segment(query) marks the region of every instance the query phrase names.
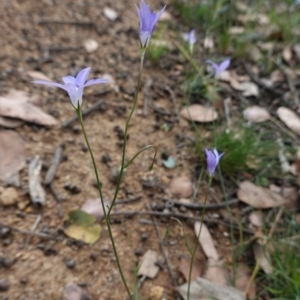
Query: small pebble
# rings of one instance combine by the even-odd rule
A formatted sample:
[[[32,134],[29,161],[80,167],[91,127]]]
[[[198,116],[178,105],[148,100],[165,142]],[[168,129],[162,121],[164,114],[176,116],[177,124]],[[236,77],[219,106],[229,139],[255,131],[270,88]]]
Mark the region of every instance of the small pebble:
[[[4,257],[2,260],[2,264],[5,268],[9,268],[14,264],[16,260],[14,258],[8,257]]]
[[[70,183],[66,183],[64,186],[65,189],[69,191],[73,194],[79,194],[81,191],[81,189],[75,185],[74,185]]]
[[[11,243],[11,239],[9,238],[5,238],[5,240],[4,238],[2,242],[3,246],[9,246]]]
[[[139,248],[137,249],[136,249],[134,253],[135,253],[136,256],[142,256],[144,253],[143,249]]]
[[[67,259],[64,261],[66,266],[70,269],[74,269],[76,265],[76,262],[74,260],[70,259]]]
[[[20,279],[20,283],[25,285],[26,283],[27,285],[28,280],[26,276],[24,276]]]
[[[0,279],[0,291],[8,291],[10,286],[9,282],[8,281],[4,279]]]
[[[141,241],[144,242],[148,239],[148,234],[147,233],[143,233],[141,236]]]
[[[101,161],[106,164],[109,162],[113,161],[112,160],[109,154],[106,152],[106,153],[102,155]]]
[[[1,227],[0,232],[0,236],[3,238],[7,237],[11,232],[11,230],[9,228],[5,227]]]

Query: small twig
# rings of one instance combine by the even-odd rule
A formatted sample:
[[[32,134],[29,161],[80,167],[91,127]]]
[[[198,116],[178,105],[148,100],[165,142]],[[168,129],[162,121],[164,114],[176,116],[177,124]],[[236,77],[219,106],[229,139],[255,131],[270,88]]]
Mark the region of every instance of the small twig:
[[[206,204],[206,205],[203,203],[189,203],[181,201],[172,200],[164,197],[162,200],[166,202],[170,202],[172,204],[176,206],[183,206],[190,209],[195,209],[195,210],[199,209],[203,209],[204,207],[207,209],[214,209],[226,207],[228,205],[233,205],[239,203],[239,199],[236,199],[230,200],[226,202],[218,203]]]
[[[146,116],[148,115],[148,104],[150,96],[150,90],[153,83],[153,82],[152,78],[148,78],[147,82],[146,80],[145,91],[144,100],[143,111],[143,115]]]
[[[36,219],[33,225],[30,230],[34,233],[37,227],[40,222],[41,218],[41,214],[37,215]],[[28,245],[30,241],[31,237],[31,236],[27,237],[25,244],[25,249]]]
[[[56,206],[58,214],[60,218],[63,218],[64,214],[60,204],[61,200],[57,194],[54,188],[52,182],[49,187],[52,194],[56,202]]]
[[[47,172],[44,183],[46,185],[50,185],[52,182],[55,176],[62,158],[63,148],[64,148],[63,145],[59,145],[55,150],[55,152],[54,152],[51,164]]]
[[[38,21],[37,24],[41,25],[46,24],[51,24],[64,25],[68,25],[85,26],[95,26],[95,24],[93,22],[89,21],[72,21],[60,20],[42,19]]]
[[[280,219],[284,211],[284,207],[281,207],[276,215],[275,219],[273,223],[269,232],[268,236],[269,240],[272,236]]]
[[[99,108],[105,101],[102,99],[100,99],[90,107],[84,110],[82,110],[82,116],[85,116],[89,114],[93,111]],[[70,119],[64,122],[63,121],[62,128],[66,128],[73,124],[78,118],[78,116],[76,115]],[[106,93],[110,91],[108,91],[103,91],[103,93]]]
[[[196,216],[190,216],[186,214],[178,213],[167,213],[152,211],[125,211],[121,212],[114,212],[110,214],[110,217],[117,217],[121,216],[128,217],[132,217],[136,215],[147,215],[164,217],[169,218],[174,217],[180,219],[196,221],[199,221],[199,216],[195,217]],[[220,220],[212,219],[210,219],[204,218],[204,222],[208,223],[209,224],[219,224],[228,227],[232,226],[228,223]],[[233,223],[233,229],[237,230],[238,231],[242,230],[245,233],[251,234],[255,233],[251,230],[246,228],[239,228],[241,227]]]
[[[270,87],[265,84],[256,76],[252,73],[251,69],[248,64],[244,61],[242,61],[242,63],[246,71],[254,83],[255,83],[262,88],[269,91],[270,92],[274,93],[274,94],[282,96],[282,94],[281,92],[276,90],[272,87]]]
[[[43,233],[38,233],[30,231],[23,230],[13,226],[8,225],[1,223],[0,222],[0,227],[9,228],[11,230],[16,231],[23,234],[28,235],[35,236],[46,239],[50,239],[51,240],[56,239],[56,237],[52,235],[50,235]]]
[[[115,204],[124,204],[140,200],[142,197],[143,196],[137,196],[133,198],[132,198],[117,200],[116,199]]]
[[[161,251],[162,252],[166,262],[167,266],[171,279],[173,287],[174,287],[178,286],[176,279],[176,278],[173,272],[172,267],[167,254],[165,250],[161,236],[159,231],[159,227],[157,223],[156,219],[153,215],[153,220],[155,228],[158,238]],[[180,299],[180,297],[177,292],[176,299]]]
[[[163,109],[158,107],[154,105],[153,106],[153,110],[157,113],[162,114],[160,115],[171,116],[171,113],[168,112]]]
[[[170,95],[174,106],[176,117],[176,118],[177,123],[180,119],[178,105],[177,100],[175,94],[172,89],[168,86],[166,84],[165,88],[168,92]]]

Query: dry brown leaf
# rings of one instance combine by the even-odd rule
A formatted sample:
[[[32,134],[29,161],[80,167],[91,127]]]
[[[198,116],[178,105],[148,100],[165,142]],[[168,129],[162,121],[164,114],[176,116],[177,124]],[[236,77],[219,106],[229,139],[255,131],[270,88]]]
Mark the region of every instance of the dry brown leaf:
[[[261,211],[255,211],[251,212],[249,216],[249,220],[252,225],[257,228],[261,228],[263,225],[263,215]]]
[[[219,260],[218,261],[209,258],[208,261],[207,265],[207,269],[203,277],[204,278],[210,281],[218,284],[222,286],[227,286],[229,280],[229,276],[227,271],[225,267],[223,262]]]
[[[214,108],[210,107],[206,107],[198,104],[194,104],[189,106],[182,109],[180,113],[181,117],[182,117],[187,120],[191,120],[197,122],[204,122],[202,123],[208,122],[212,122],[218,119],[218,115],[217,111]]]
[[[298,115],[293,111],[288,108],[284,107],[280,107],[279,109],[278,107],[277,113],[282,122],[289,128],[294,132],[299,135],[300,135],[300,119]]]
[[[233,278],[235,283],[235,287],[242,292],[244,292],[246,289],[251,276],[251,274],[250,270],[247,266],[243,264],[239,264],[236,269],[234,274],[234,278]],[[247,294],[249,300],[255,299],[256,295],[256,287],[255,282],[252,282],[252,283],[249,290],[248,295]]]
[[[199,277],[196,280],[191,282],[190,296],[189,300],[198,300],[202,299],[202,300],[206,299],[206,300],[210,299],[221,300],[246,300],[246,297],[237,289],[230,286],[222,286]],[[183,298],[183,299],[187,300],[187,296],[188,284],[186,283],[176,288],[177,290]]]
[[[273,268],[271,262],[270,253],[267,249],[267,247],[264,247],[258,243],[255,243],[253,247],[255,259],[266,274],[270,274],[273,272]]]
[[[173,19],[172,16],[169,11],[165,10],[164,10],[159,20],[160,21],[162,22],[167,21],[171,21]]]
[[[26,74],[33,80],[43,80],[52,81],[48,76],[41,72],[37,71],[28,71]]]
[[[244,82],[239,85],[239,90],[243,92],[241,93],[246,97],[254,96],[258,96],[259,95],[259,91],[258,87],[255,83],[249,82]]]
[[[286,202],[285,202],[284,206],[289,209],[297,209],[299,205],[299,195],[298,191],[296,187],[281,187],[277,186],[274,184],[270,184],[270,189],[271,191],[280,195],[284,198]]]
[[[270,119],[271,117],[269,113],[265,108],[258,106],[251,106],[244,110],[243,115],[245,119],[253,123],[259,123],[264,122]]]
[[[2,116],[16,118],[24,120],[24,121],[36,123],[42,125],[50,126],[56,124],[56,120],[50,115],[44,112],[38,107],[32,104],[32,101],[36,103],[37,100],[36,97],[29,97],[25,92],[21,91],[14,90],[10,90],[8,94],[0,97],[0,115]]]
[[[190,265],[191,259],[184,256],[183,255],[180,259],[179,266],[179,270],[182,274],[187,282],[188,282],[189,278]],[[200,261],[195,259],[193,263],[191,277],[191,281],[196,279],[197,277],[201,276],[202,270],[202,266]]]
[[[5,128],[16,128],[20,126],[24,123],[22,120],[11,118],[5,117],[1,117],[0,115],[0,126],[1,126]]]
[[[245,28],[244,27],[234,26],[230,28],[228,29],[230,30],[228,30],[230,34],[234,35],[238,35],[243,33],[245,32]]]
[[[273,82],[279,82],[284,81],[284,77],[281,71],[277,69],[278,70],[275,70],[271,73],[270,78],[272,81]]]
[[[19,134],[11,130],[0,130],[0,181],[2,181],[6,184],[10,184],[14,185],[19,186],[19,172],[25,165],[26,155],[24,142]]]
[[[97,50],[99,46],[98,42],[96,40],[92,39],[88,39],[83,42],[83,45],[85,49],[88,53],[91,53]]]
[[[104,215],[100,198],[96,198],[92,199],[89,199],[85,201],[81,208],[81,210],[98,218],[100,218],[104,216]],[[111,203],[109,200],[105,199],[104,202],[106,210],[107,212],[108,208],[106,207],[109,207]]]
[[[172,179],[169,185],[169,189],[172,195],[174,196],[178,196],[182,198],[186,198],[190,197],[193,193],[193,185],[190,178],[187,176],[180,176]]]
[[[208,229],[204,223],[203,222],[201,227],[201,222],[195,222],[194,227],[196,237],[200,237],[198,239],[203,251],[207,257],[217,261],[219,260],[219,256],[215,247],[214,244],[212,237]],[[199,236],[200,227],[201,229],[200,235]]]
[[[143,256],[140,266],[138,270],[138,276],[145,276],[152,279],[156,276],[159,270],[159,268],[157,264],[156,264],[158,260],[158,255],[156,251],[152,250],[148,250]]]
[[[282,205],[286,203],[286,200],[279,195],[266,188],[260,186],[256,186],[256,185],[249,181],[244,181],[240,183],[238,193],[237,191],[237,196],[240,200],[249,205],[252,207],[259,209],[263,209],[281,206]]]
[[[285,61],[285,62],[290,63],[290,62],[292,58],[292,49],[290,45],[289,45],[287,46],[283,49],[283,51],[282,56]]]
[[[300,44],[295,44],[293,47],[293,49],[299,61],[300,59]]]

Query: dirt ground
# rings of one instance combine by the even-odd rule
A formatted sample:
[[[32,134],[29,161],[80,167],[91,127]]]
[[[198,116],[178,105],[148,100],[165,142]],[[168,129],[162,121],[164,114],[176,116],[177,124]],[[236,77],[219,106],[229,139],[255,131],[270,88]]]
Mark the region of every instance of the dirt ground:
[[[64,218],[71,209],[78,208],[88,199],[98,197],[92,165],[78,122],[66,128],[60,126],[76,114],[65,91],[33,85],[26,73],[33,70],[40,71],[58,83],[64,75],[75,75],[84,67],[92,67],[90,78],[108,74],[116,80],[115,88],[99,85],[87,88],[84,94],[84,110],[102,98],[106,104],[83,119],[98,166],[105,198],[112,199],[114,191],[113,173],[120,164],[122,140],[117,132],[117,126],[123,130],[126,118],[133,101],[133,95],[139,67],[138,20],[133,0],[124,1],[66,0],[62,1],[50,0],[33,1],[27,0],[14,0],[0,2],[0,29],[1,33],[0,48],[0,91],[2,95],[13,89],[40,95],[42,109],[56,118],[58,126],[45,127],[27,123],[16,129],[25,141],[28,161],[39,154],[45,165],[44,176],[57,145],[64,144],[64,159],[53,182],[53,188],[62,200],[60,204],[64,217],[59,216],[57,203],[48,188],[46,205],[41,209],[31,206],[28,191],[28,165],[21,172],[21,184],[17,190],[19,197],[17,205],[9,207],[0,207],[0,222],[29,232],[39,215],[42,215],[35,232],[58,235],[55,240],[49,240],[12,231],[6,236],[3,227],[0,251],[1,258],[12,259],[13,263],[0,267],[0,279],[5,279],[9,284],[8,290],[0,292],[0,299],[20,299],[24,300],[63,299],[65,285],[71,283],[79,284],[91,299],[126,299],[126,295],[120,278],[107,231],[104,222],[100,239],[93,246],[74,241],[61,233]],[[179,175],[189,175],[196,182],[193,170],[197,162],[193,151],[185,141],[194,136],[187,121],[174,122],[176,115],[175,99],[178,106],[182,105],[183,96],[179,86],[182,82],[184,65],[172,54],[155,66],[146,56],[143,80],[138,107],[131,122],[126,157],[130,159],[139,149],[153,143],[159,151],[152,172],[147,171],[153,155],[152,151],[144,152],[126,171],[118,199],[128,199],[141,195],[139,200],[115,206],[114,211],[147,211],[156,205],[164,208],[162,198],[167,195],[167,187],[172,177]],[[121,216],[113,219],[113,232],[123,268],[132,288],[133,272],[145,252],[150,249],[155,250],[162,255],[152,216],[138,215],[131,218]],[[166,237],[166,231],[170,227],[170,235],[163,239],[178,285],[184,280],[178,269],[180,256],[188,254],[180,226],[166,218],[157,218],[162,237]],[[166,262],[161,257],[161,269],[155,279],[146,279],[140,290],[141,299],[147,300],[154,286],[161,286],[164,290],[161,299],[176,299]],[[229,230],[219,225],[211,228],[217,242],[217,249],[229,249],[229,238],[223,236],[223,231]],[[150,91],[148,116],[142,114],[146,83],[150,77],[153,81]],[[89,38],[96,40],[100,47],[94,52],[88,54],[81,44]],[[174,169],[166,169],[162,163],[162,155],[172,155],[178,164]],[[103,13],[103,8],[109,6],[119,13],[117,21],[109,21]],[[189,241],[196,242],[191,222],[183,221]],[[160,1],[150,1],[151,7],[157,10],[167,3]],[[204,265],[204,254],[198,249],[197,257]],[[165,122],[172,126],[168,133],[161,128]],[[112,160],[105,164],[102,158],[107,152]],[[220,194],[218,186],[212,186],[216,198]],[[199,211],[185,211],[181,213],[200,215]],[[76,187],[75,192],[66,190],[66,186]],[[203,201],[201,190],[198,201]],[[171,208],[175,213],[179,208]],[[207,188],[203,182],[203,191]]]

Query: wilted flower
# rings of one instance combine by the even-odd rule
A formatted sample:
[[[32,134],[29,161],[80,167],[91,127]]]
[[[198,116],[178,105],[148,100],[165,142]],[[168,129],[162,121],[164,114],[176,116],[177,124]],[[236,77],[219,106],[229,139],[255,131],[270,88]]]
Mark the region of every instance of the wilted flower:
[[[220,77],[220,74],[228,68],[230,64],[230,59],[227,59],[225,60],[220,64],[219,65],[214,62],[210,60],[206,60],[206,63],[212,64],[211,65],[213,68],[215,72],[215,77],[218,78]]]
[[[193,52],[194,45],[196,42],[195,30],[193,29],[188,33],[186,33],[182,35],[183,39],[189,43],[190,51],[192,54]]]
[[[90,72],[90,68],[85,68],[78,73],[76,77],[70,76],[63,77],[62,80],[65,83],[63,84],[45,80],[36,80],[32,81],[33,83],[51,86],[54,86],[63,89],[68,93],[71,100],[71,102],[75,109],[82,106],[82,103],[83,89],[88,86],[101,83],[108,83],[109,81],[105,79],[92,79],[86,82],[87,79]]]
[[[217,150],[214,148],[211,150],[205,149],[207,158],[208,172],[210,177],[213,175],[221,157],[225,154],[223,153],[219,154]]]
[[[166,6],[162,8],[162,10],[157,13],[151,11],[149,7],[144,1],[145,0],[141,0],[140,5],[140,9],[136,6],[140,24],[140,39],[141,47],[145,49],[146,48],[148,47],[152,34],[155,29],[156,25]]]

